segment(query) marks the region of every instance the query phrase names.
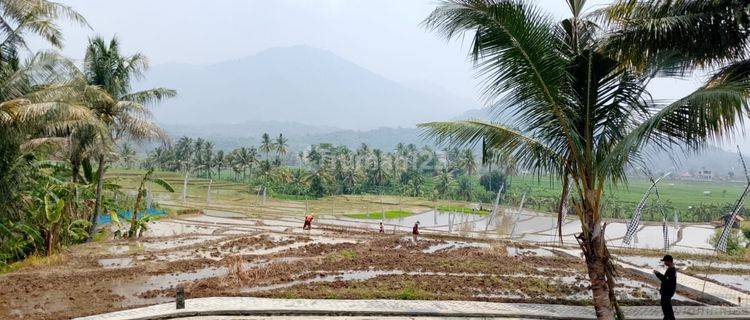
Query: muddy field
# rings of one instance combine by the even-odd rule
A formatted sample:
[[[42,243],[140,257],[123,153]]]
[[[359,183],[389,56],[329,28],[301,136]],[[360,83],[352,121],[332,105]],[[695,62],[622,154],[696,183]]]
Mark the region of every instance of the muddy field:
[[[520,246],[501,241],[485,242],[458,237],[436,236],[422,237],[416,242],[409,236],[400,232],[387,234],[320,227],[303,232],[296,222],[284,219],[256,221],[248,219],[222,219],[198,215],[156,221],[147,235],[138,241],[114,240],[77,246],[43,262],[0,276],[0,318],[62,319],[173,301],[176,287],[183,286],[188,298],[211,296],[248,296],[290,298],[348,298],[473,300],[513,302],[588,304],[589,298],[583,263],[578,259],[556,253],[554,249],[532,246]],[[656,285],[651,280],[623,270],[617,294],[624,305],[658,305]],[[698,299],[683,293],[677,296],[678,304],[698,304]]]

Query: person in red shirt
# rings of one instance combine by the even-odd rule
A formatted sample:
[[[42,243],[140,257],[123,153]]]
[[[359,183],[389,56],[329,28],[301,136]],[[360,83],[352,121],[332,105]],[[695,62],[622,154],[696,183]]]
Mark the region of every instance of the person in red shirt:
[[[314,217],[313,214],[308,214],[305,218],[303,228],[303,230],[310,230],[311,228],[311,224],[313,220]]]
[[[418,240],[419,230],[419,226],[420,222],[418,220],[414,225],[413,227],[412,234],[414,242],[417,242]]]

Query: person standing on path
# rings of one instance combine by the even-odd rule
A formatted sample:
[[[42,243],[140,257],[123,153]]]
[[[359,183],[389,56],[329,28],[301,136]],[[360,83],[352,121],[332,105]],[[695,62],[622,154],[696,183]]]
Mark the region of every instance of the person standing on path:
[[[663,320],[675,320],[671,299],[674,295],[676,290],[676,270],[674,266],[673,257],[670,255],[665,255],[661,260],[667,268],[664,274],[658,271],[654,270],[654,273],[661,282],[660,290],[659,291],[661,298],[660,303],[664,316]]]
[[[413,239],[415,243],[418,241],[419,230],[419,226],[420,222],[418,220],[414,225],[413,227],[412,234]]]
[[[303,230],[310,230],[311,228],[311,224],[313,220],[314,217],[313,214],[308,214],[305,218],[303,228]]]

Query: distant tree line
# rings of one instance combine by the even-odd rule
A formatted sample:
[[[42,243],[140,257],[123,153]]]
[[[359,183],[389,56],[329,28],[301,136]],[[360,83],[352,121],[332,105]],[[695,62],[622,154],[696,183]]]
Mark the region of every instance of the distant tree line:
[[[445,199],[449,198],[470,201],[491,201],[507,175],[515,173],[515,165],[511,159],[497,154],[484,155],[484,165],[477,157],[472,149],[446,148],[440,153],[427,146],[418,147],[414,144],[398,143],[393,150],[386,151],[371,147],[364,143],[354,150],[346,146],[327,143],[316,144],[297,152],[295,156],[289,157],[288,139],[281,134],[274,138],[267,134],[262,134],[260,145],[236,148],[228,152],[216,150],[212,142],[202,138],[194,139],[182,136],[172,147],[164,146],[153,149],[141,162],[142,167],[184,173],[202,178],[223,179],[252,184],[276,194],[292,196],[313,197],[341,194],[381,193]],[[130,152],[131,148],[124,145],[121,152]]]

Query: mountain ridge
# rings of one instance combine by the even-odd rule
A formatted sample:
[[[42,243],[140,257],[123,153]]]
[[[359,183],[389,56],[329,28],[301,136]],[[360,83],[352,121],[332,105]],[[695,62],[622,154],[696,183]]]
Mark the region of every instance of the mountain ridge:
[[[303,46],[270,48],[248,57],[206,65],[196,65],[173,63],[153,67],[136,87],[168,87],[178,91],[178,97],[164,102],[153,112],[158,122],[172,124],[190,124],[253,121],[292,121],[310,125],[334,126],[346,129],[373,129],[381,127],[409,127],[421,122],[445,119],[477,106],[468,104],[471,100],[459,98],[447,98],[444,92],[432,94],[411,88],[340,57],[330,51]]]

